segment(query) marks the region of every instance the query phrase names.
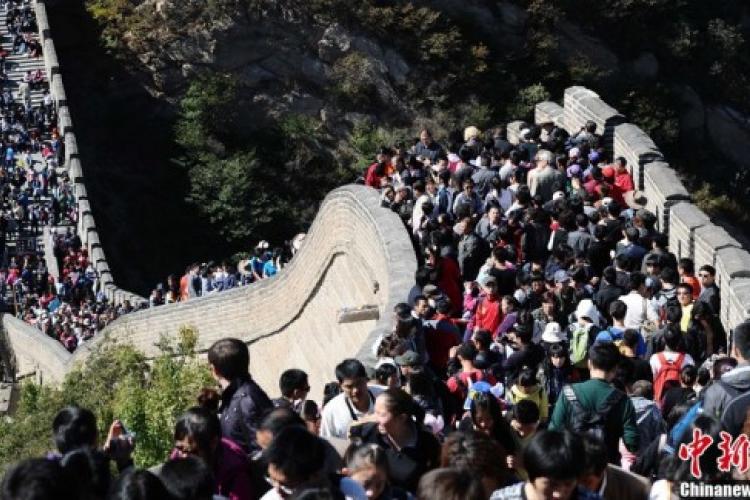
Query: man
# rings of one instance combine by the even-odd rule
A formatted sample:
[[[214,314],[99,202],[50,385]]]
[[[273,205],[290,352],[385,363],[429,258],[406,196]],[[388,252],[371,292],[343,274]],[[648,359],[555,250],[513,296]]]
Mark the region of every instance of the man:
[[[465,217],[458,226],[462,230],[461,237],[458,244],[458,261],[462,276],[463,282],[475,280],[482,265],[484,264],[489,252],[488,244],[484,240],[478,236],[474,230],[474,220],[470,217]]]
[[[628,471],[616,465],[607,462],[607,450],[603,441],[588,435],[584,435],[583,440],[585,455],[585,466],[583,474],[579,478],[579,483],[588,490],[598,494],[605,500],[640,500],[648,498],[651,488],[650,482],[645,478]]]
[[[493,178],[497,176],[497,171],[491,167],[491,157],[488,153],[483,153],[480,158],[477,168],[472,175],[472,179],[474,182],[478,193],[483,200],[491,188]]]
[[[711,308],[714,315],[718,316],[720,313],[720,292],[718,287],[715,282],[715,277],[716,271],[714,267],[710,265],[704,265],[699,270],[698,276],[701,286],[701,291],[698,300],[707,303]]]
[[[425,343],[426,349],[429,356],[429,366],[437,373],[445,373],[450,355],[450,349],[460,343],[460,332],[458,328],[450,319],[451,306],[447,298],[442,298],[437,301],[436,306],[436,314],[434,318],[424,321]]]
[[[301,412],[310,389],[308,380],[308,376],[304,371],[297,369],[288,369],[281,374],[279,382],[281,397],[273,400],[274,407],[286,407],[291,409],[297,413]]]
[[[574,251],[576,255],[587,255],[590,245],[594,239],[589,230],[589,221],[587,216],[582,213],[578,213],[575,218],[576,229],[567,234],[567,243]]]
[[[750,390],[750,322],[746,321],[737,326],[733,332],[732,357],[738,360],[737,367],[722,375],[720,379],[708,386],[705,392],[703,409],[705,413],[721,419],[727,429],[733,436],[737,436],[744,422],[746,411],[749,406],[747,395]]]
[[[335,372],[342,392],[333,398],[323,409],[322,415],[321,436],[325,438],[332,437],[346,439],[348,435],[349,425],[373,413],[375,399],[381,391],[373,387],[368,390],[368,378],[364,365],[356,359],[347,359],[336,366]]]
[[[529,172],[528,183],[532,197],[538,194],[541,196],[543,204],[550,201],[554,193],[564,189],[565,183],[565,175],[551,166],[553,160],[552,153],[547,150],[541,150],[537,152],[535,159],[537,167]]]
[[[627,194],[635,189],[634,183],[631,175],[627,168],[627,160],[621,156],[615,159],[615,170],[614,183],[615,189],[613,193],[617,193],[615,199],[619,203],[623,206],[626,205],[625,200],[623,195]]]
[[[419,157],[420,156],[429,159],[430,163],[433,164],[437,163],[438,157],[443,154],[443,150],[439,143],[435,142],[429,129],[421,129],[420,136],[420,140],[415,147],[414,154]]]
[[[599,289],[594,295],[593,301],[599,310],[604,312],[608,319],[612,319],[609,315],[610,305],[619,298],[623,294],[624,290],[616,284],[617,274],[615,268],[610,265],[603,270],[601,283]]]
[[[496,278],[491,275],[483,275],[479,284],[484,294],[478,298],[474,312],[467,325],[464,340],[467,341],[471,338],[472,333],[475,329],[480,330],[487,330],[494,336],[503,319],[501,308],[500,298],[497,293],[497,285]]]
[[[670,268],[676,271],[677,269],[677,260],[674,254],[667,250],[668,240],[667,236],[661,233],[657,233],[653,235],[651,242],[651,251],[644,257],[644,263],[648,261],[649,256],[654,255],[658,257],[662,269]]]
[[[624,392],[611,386],[621,355],[613,343],[596,343],[588,351],[588,366],[590,374],[590,380],[564,387],[562,395],[557,400],[548,429],[557,430],[567,429],[579,433],[592,432],[604,438],[609,463],[615,464],[620,463],[619,442],[621,438],[627,449],[634,452],[638,449],[639,439],[633,404]],[[599,417],[586,419],[586,415]]]
[[[476,233],[489,244],[493,244],[498,238],[497,234],[501,226],[502,218],[501,208],[495,205],[490,205],[484,217],[477,223]]]
[[[625,255],[628,259],[628,269],[640,269],[643,257],[648,252],[638,243],[639,237],[639,232],[637,228],[633,227],[629,227],[623,230],[624,239],[616,244],[616,255]]]
[[[687,333],[691,318],[693,305],[693,297],[694,293],[691,285],[687,283],[680,283],[677,287],[676,296],[682,311],[682,315],[680,323],[680,331]]]
[[[239,445],[250,455],[259,449],[256,440],[256,430],[265,412],[273,408],[273,404],[266,394],[251,377],[248,371],[249,359],[249,353],[247,345],[239,339],[231,338],[225,338],[214,343],[210,348],[207,355],[212,375],[222,389],[221,402],[219,409],[222,435],[234,441]]]
[[[630,292],[626,295],[622,295],[619,299],[627,305],[627,313],[624,322],[625,328],[632,328],[640,331],[647,321],[657,323],[659,319],[658,313],[652,301],[648,300],[646,296],[647,292],[645,281],[645,275],[639,272],[635,272],[630,275]]]

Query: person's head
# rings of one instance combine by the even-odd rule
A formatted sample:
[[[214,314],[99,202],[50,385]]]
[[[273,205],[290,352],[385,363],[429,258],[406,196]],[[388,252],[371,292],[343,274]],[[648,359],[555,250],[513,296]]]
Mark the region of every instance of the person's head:
[[[77,498],[75,490],[70,487],[72,479],[68,476],[59,462],[42,458],[35,458],[21,461],[10,467],[4,476],[0,485],[0,498],[11,500],[44,500],[51,499],[72,500]]]
[[[556,305],[556,301],[555,296],[552,292],[542,292],[541,300],[542,308],[543,313],[548,317],[552,317],[554,313]],[[543,281],[539,281],[541,282],[543,287]],[[534,283],[532,280],[532,287]]]
[[[428,314],[429,308],[430,310],[429,302],[427,297],[423,295],[420,295],[414,298],[414,313],[420,318],[426,318]]]
[[[638,331],[634,329],[626,329],[623,333],[623,345],[629,348],[634,351],[635,351],[639,342],[640,336]]]
[[[256,434],[256,440],[261,449],[266,449],[277,435],[283,430],[289,427],[295,426],[309,428],[298,413],[287,407],[280,407],[274,409],[265,416],[258,427]],[[317,424],[319,427],[319,418]]]
[[[248,369],[249,361],[249,351],[247,345],[239,339],[233,338],[225,338],[216,342],[209,348],[207,356],[214,376],[219,381],[223,380],[230,382],[234,380],[247,378],[249,375]]]
[[[304,371],[297,369],[288,369],[281,374],[279,381],[279,385],[282,396],[293,401],[306,399],[310,389],[308,381],[308,376]]]
[[[420,135],[420,139],[421,143],[425,146],[429,146],[431,145],[433,140],[431,132],[427,129],[426,128],[421,130]]]
[[[517,310],[519,305],[517,300],[511,295],[505,295],[501,301],[501,311],[503,315],[509,314]]]
[[[563,367],[567,363],[569,359],[567,350],[564,344],[560,343],[556,343],[549,346],[548,353],[552,366],[559,368]]]
[[[681,276],[692,276],[694,273],[694,261],[689,258],[681,258],[678,262],[678,271]]]
[[[486,491],[491,492],[497,489],[503,484],[507,477],[506,452],[496,441],[489,439],[486,435],[473,431],[466,432],[455,432],[450,434],[443,443],[441,455],[441,466],[468,470],[480,477]]]
[[[159,500],[171,498],[170,494],[160,479],[149,471],[142,469],[129,469],[120,474],[108,496],[108,500]]]
[[[536,433],[526,447],[523,453],[523,463],[528,475],[528,480],[538,497],[550,499],[554,498],[568,499],[576,486],[578,478],[584,470],[585,462],[585,452],[581,438],[567,431],[558,431],[544,430]]]
[[[392,435],[396,435],[406,427],[416,425],[421,425],[424,419],[424,410],[414,401],[410,395],[403,390],[398,388],[389,388],[378,395],[375,402],[374,409],[374,415],[377,422],[379,431],[383,434]]]
[[[384,450],[379,446],[375,444],[352,444],[347,450],[344,459],[346,466],[346,471],[349,477],[361,485],[364,489],[368,499],[378,499],[388,484],[388,465],[387,456]]]
[[[621,300],[614,300],[610,305],[609,309],[609,313],[613,320],[620,322],[624,321],[627,311],[627,307],[626,303]]]
[[[536,371],[530,368],[523,368],[519,374],[517,380],[517,386],[519,390],[525,394],[530,394],[537,389],[539,382],[536,375]]]
[[[663,338],[666,349],[673,352],[682,352],[684,349],[683,336],[679,328],[675,325],[669,325],[666,329],[664,333]]]
[[[684,307],[692,303],[693,301],[693,288],[690,284],[686,283],[681,283],[677,286],[676,293],[677,299],[680,305]]]
[[[714,284],[715,279],[716,271],[714,267],[710,265],[704,265],[699,269],[698,276],[700,282],[703,287],[707,287]]]
[[[651,400],[654,396],[653,385],[650,381],[644,380],[636,380],[632,385],[632,390],[631,392],[632,396],[640,397]]]
[[[400,375],[396,366],[392,363],[381,363],[375,370],[375,381],[380,385],[391,387],[400,387]]]
[[[728,372],[737,367],[738,363],[737,359],[733,357],[724,357],[718,359],[713,363],[711,375],[714,380],[720,379],[723,374]]]
[[[477,351],[489,351],[492,341],[492,334],[487,330],[479,329],[475,330],[472,336],[472,340]]]
[[[325,457],[325,449],[321,439],[311,434],[304,427],[294,426],[283,429],[276,437],[264,453],[268,464],[268,480],[282,498],[286,498],[306,483],[318,478],[323,468]]]
[[[486,500],[489,492],[485,492],[483,485],[479,478],[471,472],[466,470],[453,468],[441,468],[430,471],[421,477],[416,496],[417,500]]]
[[[495,440],[509,453],[514,453],[516,450],[511,430],[507,420],[503,419],[502,410],[499,403],[493,394],[488,392],[477,392],[471,400],[470,409],[470,415],[475,430],[486,435]]]
[[[646,277],[643,273],[637,272],[631,272],[629,279],[629,284],[630,290],[638,291],[643,294],[645,291],[645,281]]]
[[[465,342],[458,347],[457,351],[457,355],[458,359],[462,362],[469,363],[473,363],[478,353],[477,349],[473,343],[469,342]]]
[[[315,435],[320,435],[321,420],[322,419],[320,410],[316,402],[312,400],[306,400],[303,405],[301,415],[308,431]]]
[[[693,365],[686,365],[681,368],[680,373],[680,383],[683,387],[688,388],[692,387],[695,383],[697,379],[698,369]]]
[[[61,454],[65,454],[72,450],[82,447],[95,447],[97,439],[97,428],[96,419],[93,413],[87,409],[74,406],[68,406],[59,411],[53,420],[52,427],[55,444],[58,450]]]
[[[368,398],[367,387],[367,383],[368,377],[364,365],[357,359],[351,358],[343,361],[335,367],[335,372],[342,391],[349,399],[356,403],[361,402],[364,398]]]
[[[182,458],[189,456],[197,456],[211,463],[221,438],[221,426],[216,415],[201,407],[193,407],[180,416],[175,424],[174,435],[174,445],[178,455]]]
[[[732,351],[735,358],[741,362],[746,361],[750,361],[750,321],[746,321],[735,327],[733,334],[734,342]]]
[[[551,164],[553,160],[553,156],[551,152],[543,149],[538,151],[535,157],[536,167],[544,167]]]
[[[213,499],[214,483],[214,478],[211,467],[203,460],[194,456],[167,461],[161,469],[159,476],[170,495],[176,500],[209,500]]]
[[[540,421],[540,411],[537,403],[529,399],[522,399],[510,410],[510,420],[511,426],[516,433],[522,438],[532,435],[536,432]]]
[[[617,366],[621,359],[621,355],[617,347],[612,343],[595,343],[590,347],[588,352],[589,356],[589,368],[593,379],[596,371],[598,378],[611,379]]]
[[[583,435],[582,438],[585,455],[585,465],[581,475],[579,477],[579,483],[591,491],[599,491],[608,463],[607,449],[603,440],[597,437],[589,435]]]
[[[678,305],[667,305],[665,312],[665,322],[669,325],[677,325],[680,323],[682,316],[682,308]]]

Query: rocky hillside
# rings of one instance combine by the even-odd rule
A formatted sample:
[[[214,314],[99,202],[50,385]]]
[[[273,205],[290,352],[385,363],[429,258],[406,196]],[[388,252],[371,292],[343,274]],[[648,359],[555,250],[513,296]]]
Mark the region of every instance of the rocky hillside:
[[[281,238],[311,221],[315,203],[330,186],[350,180],[380,143],[412,138],[417,125],[429,125],[444,139],[469,122],[483,128],[508,119],[531,118],[532,106],[572,84],[588,85],[653,136],[705,203],[718,212],[749,213],[724,194],[750,190],[748,171],[750,88],[748,77],[748,6],[737,0],[710,6],[696,0],[413,0],[305,0],[82,0],[59,3],[52,11],[52,27],[78,37],[79,26],[97,35],[76,46],[73,54],[60,50],[65,72],[78,65],[83,95],[88,85],[107,90],[95,99],[71,100],[79,115],[109,113],[118,126],[135,131],[151,144],[142,164],[143,176],[127,174],[121,158],[114,158],[104,132],[96,132],[93,149],[103,193],[113,176],[122,171],[121,188],[147,176],[151,190],[169,186],[171,200],[190,200],[200,219],[192,227],[206,227],[229,245],[205,248],[197,254],[229,255],[261,237]],[[115,220],[132,212],[127,203],[100,196],[99,206],[120,205],[102,218]],[[248,189],[220,193],[221,204],[205,198],[238,177]],[[83,7],[88,14],[61,28],[57,17]],[[169,257],[185,263],[197,258],[182,244]],[[81,50],[90,52],[97,71],[80,67]],[[139,102],[148,120],[127,114]],[[319,186],[317,192],[288,190],[298,184]],[[129,237],[114,223],[115,244]],[[271,163],[278,175],[270,176],[257,166]],[[225,230],[258,219],[238,234]],[[279,203],[257,196],[261,190]],[[190,226],[178,233],[188,239]],[[305,138],[301,153],[294,146]],[[141,281],[162,277],[150,274]]]

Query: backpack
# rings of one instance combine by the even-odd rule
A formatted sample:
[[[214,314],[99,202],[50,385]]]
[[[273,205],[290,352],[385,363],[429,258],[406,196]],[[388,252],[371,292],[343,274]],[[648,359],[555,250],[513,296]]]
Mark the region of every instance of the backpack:
[[[665,385],[669,382],[676,382],[679,386],[680,372],[682,368],[685,356],[685,353],[680,353],[676,359],[672,361],[668,361],[663,351],[656,355],[661,367],[654,380],[653,389],[654,387],[654,399],[661,407],[661,401],[663,394],[665,391]]]
[[[611,411],[626,395],[621,391],[614,389],[605,399],[599,408],[595,408],[591,410],[586,409],[579,401],[571,385],[565,385],[563,388],[563,393],[565,397],[571,405],[571,411],[568,421],[567,429],[579,434],[589,434],[599,439],[604,440],[605,434],[605,424],[609,417]]]
[[[584,327],[578,326],[573,330],[570,345],[570,359],[573,366],[580,368],[587,368],[586,363],[588,354],[589,338],[589,327],[588,325]]]

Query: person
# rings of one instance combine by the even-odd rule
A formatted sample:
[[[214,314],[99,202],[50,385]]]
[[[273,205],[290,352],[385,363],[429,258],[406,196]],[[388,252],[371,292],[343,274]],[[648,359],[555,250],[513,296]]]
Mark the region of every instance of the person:
[[[738,429],[742,428],[741,422],[745,422],[743,410],[748,408],[747,398],[739,396],[747,393],[750,389],[750,321],[745,321],[735,328],[733,334],[732,357],[738,361],[737,366],[724,374],[714,383],[706,388],[703,400],[704,413],[714,416],[722,420],[729,431],[734,435],[738,435]],[[731,403],[732,409],[728,408]]]
[[[581,381],[581,374],[579,370],[572,365],[568,351],[566,347],[562,342],[550,344],[546,356],[542,366],[542,377],[544,390],[549,401],[549,405],[553,408],[561,393],[564,385]]]
[[[476,391],[468,401],[469,416],[460,421],[458,427],[461,431],[473,430],[486,435],[498,443],[512,460],[519,450],[519,445],[508,422],[503,416],[499,401],[487,387],[487,390]]]
[[[623,321],[625,328],[632,328],[640,331],[646,324],[647,322],[658,323],[659,319],[658,312],[652,302],[647,299],[647,295],[645,275],[639,272],[633,272],[630,276],[630,293],[623,295],[618,299],[626,304],[626,315]]]
[[[486,500],[487,496],[481,481],[478,477],[467,470],[452,468],[440,468],[429,472],[421,478],[416,496],[417,500]]]
[[[544,349],[539,345],[532,342],[533,328],[527,321],[522,321],[512,326],[507,335],[508,341],[514,351],[507,358],[503,364],[503,370],[506,378],[506,382],[515,380],[521,370],[525,367],[535,368],[542,362],[545,356]]]
[[[439,443],[433,434],[422,427],[424,419],[424,411],[403,389],[391,388],[377,396],[374,413],[375,421],[352,426],[350,430],[350,439],[381,446],[385,450],[388,464],[389,477],[394,485],[410,491],[416,491],[419,479],[424,473],[436,467],[439,463],[440,447]]]
[[[251,455],[259,449],[255,439],[256,430],[265,412],[271,409],[274,405],[263,390],[251,377],[248,370],[249,360],[249,353],[247,345],[239,339],[233,338],[225,338],[214,343],[208,350],[208,361],[214,378],[222,389],[219,411],[221,418],[221,435],[233,441],[243,448],[247,454]]]
[[[680,372],[684,366],[695,364],[693,358],[685,352],[684,341],[683,336],[675,326],[667,328],[664,335],[665,350],[652,355],[649,361],[654,377],[654,393],[655,401],[660,402],[664,393],[671,387],[679,385]]]
[[[225,496],[232,500],[242,500],[254,498],[248,473],[249,464],[246,454],[240,446],[229,439],[221,436],[221,426],[217,417],[209,411],[200,407],[195,407],[190,409],[178,418],[174,431],[174,449],[171,455],[172,459],[181,459],[191,456],[201,458],[212,471],[214,480],[214,494]]]
[[[501,311],[501,299],[497,293],[497,281],[495,277],[491,275],[484,275],[479,282],[482,292],[476,302],[473,312],[466,328],[465,336],[470,337],[474,329],[485,330],[489,331],[495,337],[499,327],[503,319],[503,315]]]
[[[520,401],[527,400],[534,402],[538,406],[540,413],[540,422],[544,424],[548,418],[548,410],[549,410],[547,393],[544,388],[539,382],[536,375],[536,370],[528,369],[523,369],[508,393],[508,402],[513,405],[517,405]]]
[[[585,455],[585,465],[582,473],[579,477],[579,484],[590,491],[598,494],[606,500],[643,500],[648,498],[651,485],[647,479],[607,462],[607,450],[602,440],[589,435],[582,436]]]
[[[359,445],[355,443],[348,448],[344,458],[346,465],[345,473],[353,480],[360,484],[365,491],[368,500],[410,500],[411,496],[408,492],[391,484],[389,480],[387,455],[383,448],[374,444]]]
[[[663,391],[661,403],[661,409],[664,414],[669,414],[674,407],[680,404],[685,404],[695,402],[697,398],[696,391],[692,388],[697,378],[698,369],[693,365],[686,364],[679,370],[679,385],[671,387]]]
[[[704,265],[700,267],[698,274],[698,278],[700,281],[701,289],[697,300],[708,304],[711,308],[712,313],[717,316],[721,313],[720,304],[720,291],[718,286],[715,281],[716,269],[710,265]]]
[[[493,375],[482,370],[476,367],[475,363],[478,351],[474,344],[469,341],[451,349],[451,357],[456,359],[460,364],[460,370],[452,376],[446,382],[446,386],[455,399],[462,401],[468,394],[469,390],[473,384],[479,381],[487,381],[491,386],[497,382]]]
[[[701,283],[695,275],[695,270],[694,261],[689,258],[681,258],[678,262],[678,271],[680,279],[680,283],[689,285],[690,287],[692,301],[697,300],[701,291]]]
[[[653,383],[653,372],[649,362],[636,354],[638,347],[642,340],[642,336],[635,330],[631,329],[626,329],[623,333],[623,338],[622,343],[619,348],[624,357],[632,363],[633,367],[633,378],[635,381],[642,380]]]
[[[33,458],[21,461],[9,468],[5,474],[0,485],[0,497],[9,500],[41,500],[45,499],[76,500],[78,497],[76,489],[71,487],[72,480],[59,462],[40,458]]]
[[[595,344],[589,349],[588,362],[590,380],[564,387],[562,396],[558,398],[550,422],[549,429],[554,430],[568,429],[577,432],[592,432],[603,436],[609,453],[608,460],[614,464],[620,463],[620,454],[618,450],[619,439],[623,439],[626,448],[632,452],[636,451],[639,444],[633,404],[624,393],[611,385],[621,356],[617,348],[612,343]],[[596,414],[599,418],[586,418]]]
[[[532,197],[539,194],[543,203],[552,200],[553,193],[560,191],[564,188],[566,179],[564,174],[552,167],[553,156],[551,152],[547,150],[539,150],[535,155],[536,168],[530,171],[528,177],[528,183]]]
[[[306,428],[314,435],[319,435],[320,431],[322,418],[320,410],[317,403],[311,400],[305,400],[301,410],[301,417],[303,418]]]
[[[338,382],[342,392],[336,396],[323,407],[321,429],[320,436],[326,438],[333,437],[343,439],[347,438],[350,425],[368,415],[373,414],[375,399],[379,392],[378,388],[368,388],[367,383],[368,379],[364,365],[358,359],[346,359],[337,365],[335,371]]]
[[[274,407],[281,407],[279,406],[289,407],[299,413],[301,411],[310,390],[310,386],[308,380],[308,376],[304,371],[297,369],[288,369],[283,372],[280,377],[279,382],[281,397],[273,400]]]
[[[328,490],[338,489],[341,496],[348,500],[366,500],[367,496],[361,485],[350,478],[327,474],[324,468],[325,458],[325,452],[324,445],[321,439],[311,434],[305,429],[299,426],[290,426],[280,431],[265,451],[265,455],[268,465],[268,472],[267,481],[273,487],[261,497],[261,500],[280,500],[294,495],[308,488],[320,488]]]
[[[513,479],[506,465],[506,452],[498,443],[484,435],[474,431],[466,432],[453,432],[446,439],[442,446],[441,459],[441,466],[468,470],[480,477],[485,491],[493,491],[507,485]]]
[[[108,500],[170,500],[170,494],[160,479],[155,475],[149,471],[141,469],[130,469],[119,476],[113,485],[107,497]]]
[[[600,499],[600,496],[587,490],[577,483],[584,470],[585,452],[581,438],[567,431],[544,430],[536,433],[523,452],[523,463],[528,475],[528,480],[493,491],[489,500],[521,500],[547,498],[563,500],[591,500]]]
[[[507,416],[510,421],[511,426],[519,443],[519,449],[524,449],[539,429],[540,419],[539,407],[532,400],[522,400],[510,410]],[[519,477],[527,478],[525,470],[523,470],[523,474],[519,473]],[[516,467],[517,472],[520,468]]]
[[[692,285],[688,283],[683,282],[676,286],[676,297],[681,309],[681,319],[679,325],[680,331],[683,333],[687,333],[691,318],[692,318],[692,310],[694,306],[693,291]]]
[[[429,160],[431,164],[436,164],[440,156],[444,154],[442,146],[438,143],[434,141],[432,134],[429,129],[424,128],[420,132],[420,141],[415,145],[414,153],[418,158],[420,156]]]
[[[630,396],[632,402],[636,413],[636,420],[639,432],[639,444],[638,451],[639,453],[646,449],[653,440],[658,439],[660,435],[666,431],[665,425],[662,415],[666,415],[670,412],[662,412],[653,399],[653,384],[645,380],[636,380],[632,385]]]

